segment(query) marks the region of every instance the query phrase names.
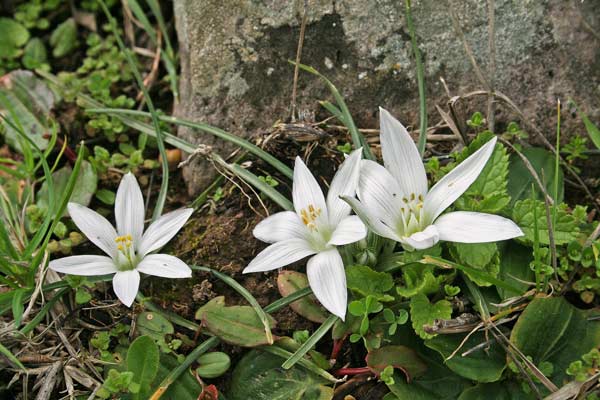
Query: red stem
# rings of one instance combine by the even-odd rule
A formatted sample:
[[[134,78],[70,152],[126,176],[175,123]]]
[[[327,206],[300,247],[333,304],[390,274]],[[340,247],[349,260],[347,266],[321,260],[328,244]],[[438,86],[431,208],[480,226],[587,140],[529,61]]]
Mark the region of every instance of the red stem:
[[[334,340],[333,345],[333,346],[330,358],[332,360],[337,360],[339,354],[342,348],[346,338],[346,336],[344,336],[344,337],[340,339]]]
[[[356,375],[368,373],[370,374],[374,373],[372,371],[369,367],[360,367],[356,368],[341,368],[333,372],[335,376]]]

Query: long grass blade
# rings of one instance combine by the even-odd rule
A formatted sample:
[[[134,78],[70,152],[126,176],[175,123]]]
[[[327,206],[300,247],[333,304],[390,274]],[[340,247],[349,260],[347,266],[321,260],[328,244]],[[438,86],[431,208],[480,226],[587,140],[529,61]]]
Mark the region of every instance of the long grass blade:
[[[282,368],[287,369],[291,368],[291,367],[302,359],[308,351],[312,349],[316,344],[333,326],[338,319],[338,317],[334,315],[330,315],[321,325],[298,350],[294,353],[282,364]]]
[[[333,383],[339,382],[339,380],[329,373],[312,362],[304,358],[302,358],[297,361],[297,364],[315,374],[324,378],[329,381]],[[272,354],[276,355],[284,359],[290,359],[293,355],[292,353],[276,345],[274,346],[264,346],[260,349]]]

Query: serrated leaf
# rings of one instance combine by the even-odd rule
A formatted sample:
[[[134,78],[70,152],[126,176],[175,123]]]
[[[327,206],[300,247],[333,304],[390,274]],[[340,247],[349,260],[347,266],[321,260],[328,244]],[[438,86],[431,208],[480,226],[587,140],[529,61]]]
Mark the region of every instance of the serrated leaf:
[[[516,154],[512,154],[510,158],[510,163],[507,188],[511,198],[511,204],[514,204],[517,200],[531,199],[532,184],[534,189],[536,198],[542,200],[542,195],[530,172],[526,167],[522,159]],[[553,198],[555,191],[554,183],[555,161],[555,156],[546,150],[541,148],[534,147],[522,149],[522,154],[527,158],[538,175],[548,194]],[[564,195],[563,171],[559,169],[558,182],[558,203],[562,202]],[[542,177],[542,171],[544,172]]]
[[[327,381],[303,368],[296,366],[286,370],[281,368],[282,358],[268,353],[256,350],[252,350],[241,359],[234,370],[227,398],[231,400],[264,400],[285,399],[308,400],[331,400],[333,396],[333,389],[325,385]]]
[[[29,69],[34,69],[42,67],[47,61],[47,54],[46,49],[43,42],[40,38],[32,38],[27,44],[24,49],[24,52],[22,60],[24,66]]]
[[[479,176],[462,196],[454,203],[455,207],[459,210],[473,211],[491,213],[496,213],[503,209],[510,201],[510,197],[507,192],[508,156],[505,148],[501,143],[497,143],[488,161]],[[494,136],[488,132],[484,132],[475,139],[457,158],[457,162],[461,162],[476,151]]]
[[[15,58],[19,53],[18,49],[26,43],[29,38],[29,31],[20,23],[10,18],[0,17],[0,38],[3,38],[0,42],[0,58]]]
[[[265,327],[253,308],[249,306],[225,306],[225,300],[224,295],[213,299],[196,311],[196,319],[201,320],[201,325],[214,335],[226,342],[232,344],[247,347],[252,347],[269,344],[269,341],[265,332]],[[275,320],[269,316],[269,324],[272,329],[275,325]]]
[[[69,18],[55,28],[50,37],[50,43],[53,48],[52,54],[56,58],[63,57],[72,51],[77,45],[77,28],[75,20],[73,18]]]
[[[140,391],[132,396],[133,399],[147,399],[151,385],[158,371],[159,365],[159,360],[160,356],[158,347],[152,338],[148,336],[141,336],[134,340],[131,344],[127,352],[127,356],[126,361],[128,370],[134,374],[133,381],[140,385]]]
[[[419,263],[413,263],[403,267],[402,272],[403,281],[404,285],[397,286],[397,293],[404,297],[411,297],[420,294],[428,295],[437,292],[446,278],[444,275],[440,275],[436,276],[434,273],[435,270],[433,266]]]
[[[496,243],[453,243],[449,244],[450,251],[454,259],[459,263],[485,272],[493,277],[497,277],[500,269],[499,265],[500,261]],[[465,272],[478,286],[491,286],[492,284],[488,281],[481,279],[473,274]]]
[[[375,271],[368,266],[358,265],[352,265],[346,269],[347,286],[349,289],[363,297],[372,296],[377,300],[386,302],[394,300],[394,298],[386,293],[392,289],[394,285],[392,276],[388,273]]]
[[[463,351],[459,351],[451,358],[446,361],[446,365],[453,371],[462,377],[479,382],[494,382],[500,379],[506,366],[506,355],[503,349],[495,342],[486,347],[472,352],[465,356],[462,355],[463,352],[487,341],[485,334],[481,332],[477,332],[469,337],[463,344],[467,334],[457,334],[439,335],[431,339],[424,341],[426,346],[436,351],[446,360],[460,345]]]
[[[439,319],[450,319],[452,314],[452,306],[450,302],[446,300],[441,300],[435,303],[430,303],[429,299],[423,294],[419,293],[411,298],[410,307],[411,320],[413,328],[420,337],[424,339],[428,339],[435,336],[424,331],[423,326],[433,324],[434,320]]]
[[[290,304],[290,306],[296,313],[312,322],[322,323],[328,318],[329,314],[318,302],[315,296],[311,294]],[[277,280],[278,287],[280,294],[284,297],[292,294],[297,291],[309,286],[308,279],[306,274],[289,270],[284,270],[279,273]]]
[[[510,340],[525,356],[531,356],[534,363],[539,366],[541,362],[550,362],[553,366],[553,374],[548,378],[558,386],[562,386],[568,378],[566,371],[570,363],[581,358],[585,354],[600,344],[600,321],[588,321],[586,313],[576,308],[561,297],[538,297],[531,302],[520,316],[511,332]]]
[[[541,201],[531,199],[527,199],[516,202],[513,208],[512,219],[522,230],[525,236],[516,239],[527,244],[533,243],[534,239],[534,230],[535,226],[534,219],[534,208],[537,208],[537,222],[539,241],[542,244],[549,245],[549,238],[545,204]],[[565,244],[577,238],[579,231],[579,224],[585,221],[580,221],[567,211],[567,205],[563,203],[557,206],[557,213],[556,226],[553,226],[554,240],[557,245]]]
[[[386,346],[371,350],[366,357],[367,366],[378,376],[388,365],[401,370],[405,375],[407,380],[409,381],[424,374],[427,369],[427,365],[420,359],[415,351],[405,346],[399,345],[394,345],[390,346]]]

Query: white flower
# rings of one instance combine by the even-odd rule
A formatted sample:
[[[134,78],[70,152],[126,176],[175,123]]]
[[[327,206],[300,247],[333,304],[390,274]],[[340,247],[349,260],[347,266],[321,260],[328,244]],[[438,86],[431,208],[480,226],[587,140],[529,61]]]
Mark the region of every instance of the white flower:
[[[76,203],[68,203],[68,211],[75,224],[88,238],[93,243],[106,253],[110,257],[95,255],[81,255],[67,257],[51,261],[48,267],[59,272],[85,276],[113,274],[113,289],[122,303],[129,307],[133,302],[139,289],[140,273],[169,278],[191,278],[191,269],[181,260],[173,256],[165,254],[150,254],[165,245],[182,227],[194,211],[190,208],[177,210],[161,216],[144,231],[144,205],[141,190],[133,174],[128,173],[122,179],[117,192],[115,202],[115,215],[117,230],[102,216],[93,210]]]
[[[493,152],[496,141],[495,137],[484,145],[446,175],[428,191],[427,177],[418,151],[406,128],[385,110],[380,108],[380,136],[382,152],[385,168],[374,161],[362,160],[357,194],[360,201],[353,198],[344,198],[372,231],[379,235],[399,242],[408,250],[429,248],[440,240],[465,243],[478,243],[504,240],[523,235],[521,229],[511,220],[495,215],[475,212],[457,211],[441,215],[443,211],[465,192],[479,175]]]
[[[272,244],[265,249],[244,269],[244,273],[268,271],[276,269],[313,255],[307,262],[307,274],[309,283],[315,295],[322,305],[332,313],[344,319],[346,310],[347,300],[346,278],[343,262],[336,246],[349,244],[363,239],[367,233],[366,228],[359,218],[351,213],[351,207],[342,200],[339,196],[354,196],[358,181],[361,153],[361,148],[347,157],[333,178],[326,200],[317,182],[301,159],[296,157],[293,180],[293,200],[295,211],[279,212],[260,222],[253,231],[254,237]]]

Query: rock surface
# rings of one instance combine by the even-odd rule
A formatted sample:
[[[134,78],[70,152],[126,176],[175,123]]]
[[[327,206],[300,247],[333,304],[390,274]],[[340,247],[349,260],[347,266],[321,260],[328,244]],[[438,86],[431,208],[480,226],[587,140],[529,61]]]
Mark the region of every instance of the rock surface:
[[[597,117],[600,89],[600,1],[515,0],[413,0],[413,18],[425,67],[429,121],[430,127],[440,120],[434,105],[445,106],[449,97],[439,79],[444,78],[452,96],[485,88],[476,76],[452,21],[448,7],[453,7],[465,37],[486,80],[493,76],[497,90],[509,96],[526,116],[550,139],[554,136],[556,99],[566,100],[572,98],[593,117]],[[211,124],[247,138],[269,128],[276,120],[289,120],[294,69],[287,61],[295,58],[303,10],[303,0],[174,0],[181,64],[181,101],[176,112],[182,117]],[[308,15],[302,60],[330,78],[343,94],[358,125],[367,128],[377,128],[377,106],[386,107],[406,125],[418,127],[418,96],[414,63],[405,16],[404,0],[308,0]],[[298,87],[298,109],[322,112],[318,100],[331,98],[326,89],[314,76],[301,72]],[[215,172],[202,161],[194,161],[184,172],[190,193],[197,193],[212,181]],[[495,3],[496,71],[491,75],[488,39],[488,3]],[[233,148],[207,135],[181,128],[180,136],[195,143],[212,145],[224,155]],[[564,108],[564,132],[582,132],[582,127],[573,110]],[[516,114],[499,103],[495,112],[499,125],[517,119]],[[486,110],[485,98],[469,102],[467,111]]]

